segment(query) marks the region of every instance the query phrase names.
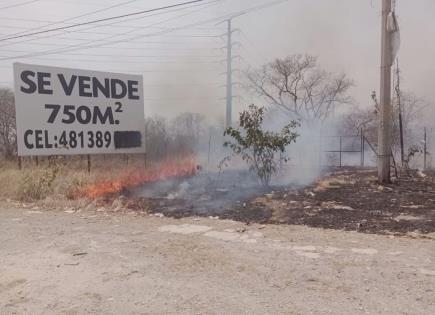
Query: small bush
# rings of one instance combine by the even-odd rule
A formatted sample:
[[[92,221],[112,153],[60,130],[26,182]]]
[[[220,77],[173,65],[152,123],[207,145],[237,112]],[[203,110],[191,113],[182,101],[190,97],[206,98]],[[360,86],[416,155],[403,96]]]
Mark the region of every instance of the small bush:
[[[292,121],[282,128],[281,132],[274,132],[263,129],[263,124],[265,109],[264,107],[258,107],[250,104],[249,109],[240,113],[239,124],[241,128],[237,129],[231,127],[227,128],[224,135],[230,137],[230,140],[225,142],[224,146],[230,148],[234,156],[239,156],[246,162],[249,167],[249,171],[256,175],[262,185],[269,186],[272,176],[278,172],[279,162],[287,162],[287,158],[282,156],[286,151],[287,146],[296,141],[298,134],[292,130],[299,126],[298,122]],[[221,163],[228,161],[232,157],[226,157]],[[279,161],[275,156],[279,153],[281,153]]]
[[[56,178],[59,171],[57,167],[50,167],[50,168],[34,170],[24,174],[20,181],[18,188],[18,197],[22,200],[29,201],[33,201],[40,200],[45,198],[52,192],[53,188],[53,183]]]

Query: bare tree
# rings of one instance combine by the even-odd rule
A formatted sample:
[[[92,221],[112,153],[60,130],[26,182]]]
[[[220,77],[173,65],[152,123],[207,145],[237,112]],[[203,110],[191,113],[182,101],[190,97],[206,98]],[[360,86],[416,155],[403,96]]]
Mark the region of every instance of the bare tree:
[[[149,159],[154,160],[158,160],[163,158],[167,156],[170,143],[170,139],[167,128],[167,122],[164,117],[157,116],[145,118],[146,141],[147,155]]]
[[[341,124],[340,131],[345,134],[358,134],[362,130],[369,141],[373,144],[377,144],[378,121],[379,117],[378,112],[379,109],[376,98],[376,94],[373,94],[374,106],[369,108],[362,109],[355,106],[344,116]],[[426,101],[420,98],[413,93],[409,92],[401,92],[400,96],[405,143],[410,147],[418,142],[416,133],[421,133],[421,130],[416,130],[419,119],[423,118],[425,108],[427,107]],[[400,151],[400,146],[399,110],[400,110],[397,99],[397,95],[393,99],[393,113],[392,117],[393,127],[392,131],[393,135],[392,150],[396,153]]]
[[[319,120],[324,120],[334,111],[337,106],[352,103],[352,98],[347,94],[353,83],[345,74],[333,74],[323,70],[318,66],[316,57],[309,55],[293,55],[283,59],[276,59],[275,61],[265,65],[260,69],[247,71],[248,87],[271,104],[276,106],[288,114],[292,118],[306,121]]]
[[[0,151],[3,156],[7,158],[11,158],[16,152],[16,124],[15,113],[14,96],[13,92],[9,89],[5,88],[0,88]]]
[[[187,154],[191,154],[196,151],[200,140],[204,135],[206,127],[205,126],[205,119],[202,115],[195,113],[186,112],[181,114],[174,118],[171,122],[171,134],[173,141],[172,149],[178,152]]]
[[[158,160],[170,156],[179,155],[194,154],[196,151],[201,139],[204,135],[205,128],[205,120],[203,116],[195,113],[183,113],[169,121],[162,117],[157,116],[146,118],[145,122],[146,130],[146,144],[148,157],[152,160]]]

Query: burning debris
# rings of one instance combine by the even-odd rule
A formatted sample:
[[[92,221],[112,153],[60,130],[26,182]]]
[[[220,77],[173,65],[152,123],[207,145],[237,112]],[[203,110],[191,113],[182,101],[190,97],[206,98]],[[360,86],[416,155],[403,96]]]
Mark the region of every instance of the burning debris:
[[[174,159],[168,159],[145,170],[140,170],[126,174],[121,178],[114,180],[102,181],[98,183],[87,186],[79,190],[76,194],[77,197],[85,197],[93,199],[107,195],[119,193],[128,189],[132,189],[148,183],[162,181],[174,178],[183,178],[193,176],[197,174],[198,168],[194,157],[187,157],[186,158]]]

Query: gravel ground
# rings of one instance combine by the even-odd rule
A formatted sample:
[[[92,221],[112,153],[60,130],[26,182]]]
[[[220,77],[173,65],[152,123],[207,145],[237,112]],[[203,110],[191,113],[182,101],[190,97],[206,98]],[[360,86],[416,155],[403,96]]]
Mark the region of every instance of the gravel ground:
[[[35,208],[15,209],[3,204],[0,209],[0,314],[427,314],[435,314],[435,241],[311,228],[303,226],[247,225],[239,222],[197,218],[173,219],[127,213],[119,214],[84,211],[45,211]]]

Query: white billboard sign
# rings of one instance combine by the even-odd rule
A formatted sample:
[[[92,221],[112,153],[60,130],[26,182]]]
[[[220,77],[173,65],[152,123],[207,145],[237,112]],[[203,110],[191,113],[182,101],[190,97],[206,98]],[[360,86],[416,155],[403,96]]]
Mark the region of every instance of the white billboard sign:
[[[117,153],[145,153],[144,101],[143,96],[143,80],[141,76],[52,67],[14,63],[14,70],[18,152],[19,156],[40,155],[108,154]]]

